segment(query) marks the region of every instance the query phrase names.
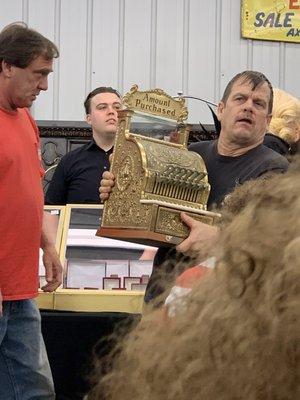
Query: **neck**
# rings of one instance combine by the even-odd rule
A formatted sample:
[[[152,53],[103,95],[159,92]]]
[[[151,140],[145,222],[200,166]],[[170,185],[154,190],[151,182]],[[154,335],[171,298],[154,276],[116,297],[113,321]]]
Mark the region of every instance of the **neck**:
[[[9,101],[9,100],[4,91],[2,86],[0,86],[0,108],[6,111],[16,111],[17,108],[12,106]]]
[[[107,151],[111,149],[113,147],[115,139],[115,135],[111,134],[107,135],[97,135],[93,130],[93,138],[96,143],[98,146],[99,147],[105,151]]]
[[[243,145],[238,143],[230,142],[227,140],[220,134],[217,145],[218,153],[225,156],[236,157],[244,154],[256,147],[262,143],[256,143],[247,145]]]

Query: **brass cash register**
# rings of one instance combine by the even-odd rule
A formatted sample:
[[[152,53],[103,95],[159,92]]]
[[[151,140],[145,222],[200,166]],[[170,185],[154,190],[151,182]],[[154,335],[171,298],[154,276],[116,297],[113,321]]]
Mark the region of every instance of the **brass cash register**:
[[[187,144],[189,128],[184,122],[187,118],[188,113],[183,98],[175,99],[168,95],[160,89],[145,91],[139,91],[136,85],[123,97],[124,109],[118,112],[119,121],[111,166],[111,171],[115,176],[115,184],[109,197],[104,206],[101,226],[96,235],[156,246],[178,244],[188,236],[189,228],[181,221],[180,214],[182,210],[192,217],[205,223],[212,224],[219,215],[205,210],[210,189],[205,164],[200,155],[187,150]],[[140,125],[144,128],[135,133],[131,124],[135,120],[135,128]]]

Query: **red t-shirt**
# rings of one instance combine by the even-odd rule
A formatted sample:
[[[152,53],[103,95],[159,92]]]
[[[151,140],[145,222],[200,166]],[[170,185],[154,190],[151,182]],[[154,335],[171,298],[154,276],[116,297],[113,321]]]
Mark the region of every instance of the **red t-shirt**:
[[[41,179],[43,172],[40,161],[40,151],[38,130],[27,109],[18,109],[14,112],[10,112],[0,109],[0,286],[4,300],[28,299],[36,296],[38,287],[38,265],[43,209],[43,193]]]

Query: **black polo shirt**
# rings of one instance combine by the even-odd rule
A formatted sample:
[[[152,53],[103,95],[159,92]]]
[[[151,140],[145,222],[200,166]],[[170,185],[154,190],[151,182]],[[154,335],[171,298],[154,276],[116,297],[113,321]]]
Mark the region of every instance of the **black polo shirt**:
[[[68,203],[90,203],[94,204],[100,202],[99,195],[99,187],[103,172],[110,169],[109,156],[112,152],[113,148],[107,151],[105,151],[98,146],[93,139],[92,141],[68,153],[63,157],[56,168],[54,173],[46,195],[46,204],[60,205],[64,205]]]

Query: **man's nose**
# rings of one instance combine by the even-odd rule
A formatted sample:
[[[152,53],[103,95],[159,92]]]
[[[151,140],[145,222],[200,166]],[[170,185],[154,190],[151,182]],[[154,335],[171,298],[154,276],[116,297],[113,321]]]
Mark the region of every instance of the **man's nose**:
[[[115,108],[111,105],[112,106],[108,106],[108,113],[111,114],[117,114],[117,112]]]
[[[39,82],[38,88],[41,90],[45,90],[44,91],[48,89],[48,76],[45,76],[44,78],[43,76]]]
[[[244,104],[244,110],[249,111],[251,111],[252,113],[253,107],[253,101],[250,97]]]

